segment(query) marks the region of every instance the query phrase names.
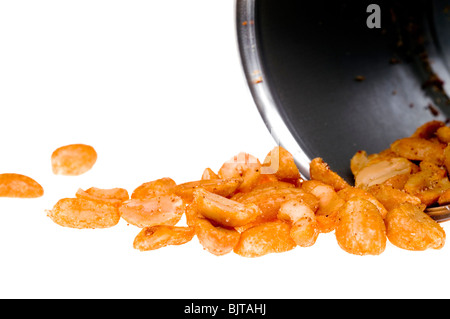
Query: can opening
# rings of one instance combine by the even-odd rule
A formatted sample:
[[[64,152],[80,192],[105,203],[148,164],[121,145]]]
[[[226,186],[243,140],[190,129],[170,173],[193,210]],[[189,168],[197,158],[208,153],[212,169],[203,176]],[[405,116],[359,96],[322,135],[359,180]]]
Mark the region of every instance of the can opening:
[[[365,150],[370,154],[386,149],[394,140],[411,135],[418,126],[433,119],[446,121],[450,116],[450,100],[447,93],[450,89],[450,1],[438,0],[431,1],[381,0],[377,1],[381,14],[381,28],[369,28],[367,22],[370,13],[366,10],[373,1],[358,0],[325,2],[280,0],[236,0],[238,40],[245,74],[257,106],[265,122],[275,139],[293,154],[301,172],[305,177],[309,177],[309,161],[315,157],[321,157],[339,174],[353,184],[353,177],[349,168],[350,158],[359,150]]]

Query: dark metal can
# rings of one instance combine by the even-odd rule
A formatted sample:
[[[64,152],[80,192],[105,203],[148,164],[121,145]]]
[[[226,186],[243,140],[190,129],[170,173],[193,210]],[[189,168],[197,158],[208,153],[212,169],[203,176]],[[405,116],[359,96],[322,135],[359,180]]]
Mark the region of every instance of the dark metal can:
[[[411,135],[418,126],[433,119],[445,121],[450,117],[450,100],[446,92],[450,87],[450,0],[423,1],[391,0],[368,1],[362,0],[334,1],[252,0],[236,0],[236,18],[238,42],[244,72],[256,104],[264,121],[276,140],[293,154],[299,168],[304,177],[309,178],[309,161],[315,157],[321,157],[337,172],[349,181],[353,181],[349,166],[351,157],[359,150],[365,150],[370,154],[386,149],[394,140]],[[379,25],[371,23],[372,3],[378,4],[380,15]]]

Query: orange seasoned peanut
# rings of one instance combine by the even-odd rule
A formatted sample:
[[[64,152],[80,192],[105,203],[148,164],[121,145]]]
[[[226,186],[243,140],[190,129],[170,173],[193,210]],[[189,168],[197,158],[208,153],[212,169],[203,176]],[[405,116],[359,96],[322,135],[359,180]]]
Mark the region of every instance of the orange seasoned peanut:
[[[121,205],[122,202],[129,199],[129,195],[126,189],[120,188],[106,189],[102,189],[91,187],[85,191],[81,189],[77,190],[76,197],[81,198],[108,203],[117,207]]]
[[[92,187],[88,189],[85,192],[93,196],[103,199],[110,199],[115,200],[124,201],[129,199],[129,195],[127,190],[123,188],[99,189],[101,188]]]
[[[261,164],[259,160],[255,157],[247,153],[242,152],[232,158],[228,161],[224,163],[218,172],[218,176],[223,179],[226,178],[241,178],[243,179],[242,183],[238,186],[239,191],[246,192],[250,190],[256,184],[261,173]]]
[[[180,245],[184,244],[188,242],[192,239],[195,233],[193,229],[189,227],[182,227],[162,225],[147,227],[143,228],[135,238],[133,245],[134,248],[143,251],[155,250],[169,245]]]
[[[416,206],[409,203],[405,203],[390,211],[386,218],[387,235],[391,243],[398,247],[408,250],[422,251],[430,248],[439,249],[444,246],[446,236],[444,231],[441,226],[419,208]]]
[[[322,182],[314,180],[303,182],[302,186],[302,190],[308,193],[314,195],[318,199],[319,203],[318,208],[316,212],[316,218],[320,232],[325,233],[331,232],[335,229],[337,220],[337,216],[338,212],[341,207],[345,202],[335,191],[333,187]],[[348,189],[344,188],[343,190]]]
[[[193,203],[200,214],[222,226],[233,227],[243,226],[255,220],[262,213],[256,204],[243,204],[216,194],[207,191],[203,189],[199,189],[194,192],[194,199]]]
[[[263,188],[255,189],[247,193],[245,193],[240,196],[235,196],[231,198],[243,204],[255,204],[261,209],[261,215],[257,216],[255,222],[258,223],[276,220],[280,206],[285,202],[289,200],[296,200],[309,206],[315,212],[319,206],[319,200],[313,195],[307,193],[300,188],[285,187],[269,186]]]
[[[441,121],[433,120],[428,122],[427,122],[417,128],[415,132],[411,135],[411,137],[418,138],[429,139],[434,137],[437,132],[441,127],[445,126],[445,123]]]
[[[160,225],[167,225],[171,226],[176,224],[181,218],[185,210],[185,205],[182,199],[176,195],[170,194],[172,195],[164,195],[155,197],[148,199],[133,199],[123,202],[119,209],[122,218],[131,224],[142,228],[144,227]]]
[[[230,228],[226,228],[218,226],[216,227],[208,220],[203,218],[199,218],[196,223],[195,232],[200,243],[207,251],[217,256],[221,256],[226,254],[232,251],[237,244],[240,237],[240,233],[235,230]]]
[[[186,224],[191,227],[195,227],[197,223],[197,221],[201,218],[205,219],[204,218],[197,210],[193,204],[192,203],[187,205],[186,204],[185,216],[186,220]]]
[[[386,209],[388,211],[389,211],[406,202],[410,203],[417,206],[421,205],[421,200],[417,197],[409,194],[402,190],[400,190],[388,185],[374,185],[368,189],[368,192],[374,196]]]
[[[275,182],[270,176],[272,175],[260,175],[263,176],[268,176],[268,178],[267,179],[263,178],[260,179],[260,183],[256,186],[253,188],[251,192],[256,192],[261,189],[266,188],[278,189],[279,188],[296,188],[296,185],[293,184],[288,182],[285,182],[277,180]],[[235,194],[236,198],[241,197],[245,197],[247,193],[237,193],[239,194]]]
[[[245,257],[259,257],[271,253],[277,253],[289,251],[295,248],[296,244],[290,235],[291,226],[286,221],[277,220],[276,221],[268,222],[257,225],[248,229],[243,232],[237,245],[234,249],[234,252],[239,255]]]
[[[151,198],[157,196],[169,194],[173,191],[176,185],[175,181],[170,178],[162,178],[157,180],[145,183],[136,188],[133,192],[131,196],[132,199],[144,199]]]
[[[442,193],[439,197],[438,202],[439,205],[445,205],[450,204],[450,189],[448,189]]]
[[[203,173],[202,176],[201,180],[208,180],[219,179],[219,177],[212,169],[208,168],[206,168]]]
[[[359,151],[355,153],[350,162],[350,168],[354,176],[355,175],[356,177],[356,175],[360,170],[366,166],[369,160],[367,155],[367,151],[360,150]]]
[[[30,198],[34,198],[43,196],[44,192],[42,186],[33,179],[27,176],[19,174],[9,173],[0,174],[0,197]]]
[[[441,126],[436,132],[436,135],[441,142],[446,143],[450,143],[450,127],[445,126]]]
[[[294,187],[295,185],[290,183],[286,183],[278,180],[278,178],[274,175],[276,174],[261,174],[257,182],[253,188],[252,190],[258,188],[267,186],[274,183],[279,183],[288,184]]]
[[[315,243],[320,232],[316,219],[315,213],[306,205],[294,200],[283,203],[278,214],[278,219],[283,220],[290,221],[292,226],[290,231],[290,235],[297,245],[303,247],[310,247]]]
[[[345,188],[350,186],[346,181],[335,172],[330,169],[329,164],[325,163],[323,159],[318,157],[312,160],[310,164],[310,178],[316,180],[321,181],[333,187],[337,191]]]
[[[58,201],[55,205],[52,210],[48,211],[48,216],[57,224],[67,227],[83,229],[86,228],[106,228],[114,226],[120,221],[120,214],[117,207],[108,204],[81,198],[66,198]]]
[[[384,219],[388,212],[384,205],[377,199],[374,195],[367,191],[353,187],[352,187],[341,190],[337,193],[344,201],[348,201],[349,199],[357,197],[360,198],[367,200],[376,206],[382,218]]]
[[[437,202],[439,198],[446,190],[450,189],[450,181],[448,180],[446,170],[430,162],[422,161],[420,164],[421,171],[410,176],[404,186],[406,192],[419,198],[423,204],[428,206]]]
[[[445,169],[446,167],[447,172],[450,172],[450,142],[444,150],[444,164],[443,162]]]
[[[176,186],[173,191],[184,200],[189,203],[193,201],[193,194],[196,189],[202,188],[210,192],[217,194],[221,196],[227,197],[233,194],[237,190],[239,186],[242,182],[242,178],[226,178],[224,179],[220,179],[202,180],[183,183]]]
[[[340,210],[338,216],[338,223],[335,232],[336,238],[339,245],[346,252],[357,255],[379,255],[385,250],[386,244],[386,231],[384,222],[376,206],[367,200],[355,197],[348,200],[344,206]]]
[[[274,172],[269,172],[276,176],[280,180],[286,180],[288,181],[297,180],[300,178],[300,174],[293,157],[287,150],[280,146],[277,146],[267,155],[263,163],[263,167],[266,169],[273,168]]]
[[[382,160],[370,162],[365,166],[361,168],[355,176],[355,187],[365,189],[372,186],[377,184],[381,184],[397,176],[406,175],[406,180],[411,173],[413,168],[413,164],[408,159],[400,157],[393,157]]]
[[[444,147],[441,145],[428,140],[427,139],[410,137],[411,138],[405,138],[398,140],[391,144],[391,150],[395,152],[399,156],[406,158],[410,160],[415,160],[419,161],[426,160],[432,161],[438,164],[442,164],[444,160]]]
[[[54,174],[75,176],[80,175],[88,171],[93,167],[96,162],[97,158],[97,154],[95,150],[92,146],[81,144],[73,144],[65,146],[59,148],[54,151],[51,157],[52,169]]]

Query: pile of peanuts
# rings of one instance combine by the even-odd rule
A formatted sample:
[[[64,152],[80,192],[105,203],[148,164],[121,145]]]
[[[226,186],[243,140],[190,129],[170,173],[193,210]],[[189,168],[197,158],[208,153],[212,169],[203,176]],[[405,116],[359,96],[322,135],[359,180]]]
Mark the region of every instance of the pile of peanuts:
[[[310,180],[303,180],[291,154],[279,145],[270,151],[262,163],[255,157],[246,153],[240,153],[224,163],[216,173],[209,168],[205,169],[201,179],[180,184],[167,177],[145,183],[136,188],[131,195],[124,188],[102,189],[93,187],[86,190],[79,189],[74,198],[60,199],[47,214],[57,225],[74,228],[105,228],[117,225],[121,219],[142,229],[134,239],[133,248],[143,251],[155,250],[170,245],[179,245],[189,242],[195,236],[206,251],[218,256],[232,252],[245,257],[256,257],[314,245],[320,234],[334,232],[338,245],[346,252],[357,255],[379,255],[385,250],[387,241],[400,248],[410,250],[438,249],[444,247],[446,235],[442,227],[424,212],[426,208],[433,205],[450,203],[450,182],[447,175],[450,170],[450,127],[439,121],[431,121],[419,127],[411,137],[397,140],[387,149],[379,153],[369,155],[364,151],[357,151],[349,163],[355,178],[355,186],[350,185],[327,165],[320,156],[310,162]],[[78,175],[87,171],[94,165],[97,155],[92,147],[80,144],[64,146],[52,154],[53,171],[57,174]],[[15,197],[37,197],[43,194],[43,188],[29,177],[16,174],[1,174],[0,179],[0,196]],[[184,215],[187,225],[177,226]]]

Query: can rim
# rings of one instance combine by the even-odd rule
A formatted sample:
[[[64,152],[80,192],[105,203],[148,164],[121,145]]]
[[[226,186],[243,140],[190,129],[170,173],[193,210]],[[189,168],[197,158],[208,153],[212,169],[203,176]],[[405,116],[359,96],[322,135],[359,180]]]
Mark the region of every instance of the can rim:
[[[300,146],[290,131],[282,117],[277,106],[275,97],[268,84],[265,80],[267,76],[261,59],[255,26],[258,22],[255,12],[255,8],[256,0],[236,0],[236,31],[241,62],[246,80],[257,108],[265,124],[269,130],[276,143],[287,149],[293,156],[303,178],[309,179],[309,165],[311,160],[305,152]]]

